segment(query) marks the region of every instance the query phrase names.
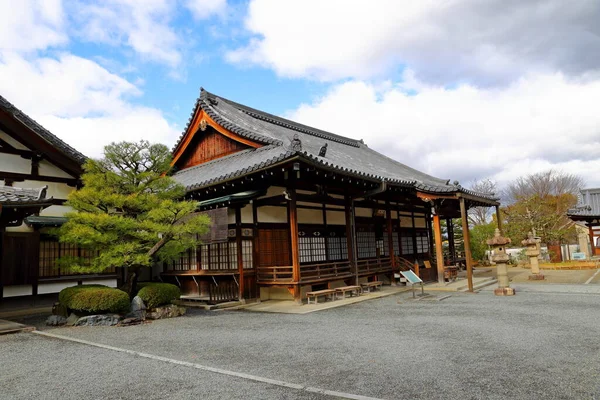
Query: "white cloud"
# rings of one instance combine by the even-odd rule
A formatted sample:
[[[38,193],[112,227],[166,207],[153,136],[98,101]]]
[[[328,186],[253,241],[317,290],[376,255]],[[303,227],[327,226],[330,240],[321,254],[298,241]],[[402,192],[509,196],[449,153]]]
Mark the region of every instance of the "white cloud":
[[[214,15],[221,16],[225,14],[227,6],[227,0],[186,0],[185,4],[192,14],[195,19],[202,20],[206,19]]]
[[[57,58],[36,58],[32,62],[14,53],[0,55],[0,76],[8,76],[12,79],[0,79],[0,93],[10,101],[70,145],[89,156],[100,156],[104,145],[114,141],[147,139],[152,142],[173,143],[178,135],[178,129],[168,123],[160,110],[136,105],[131,100],[131,96],[141,96],[141,90],[126,80],[111,73],[93,61],[65,53]]]
[[[73,6],[72,15],[78,26],[78,35],[85,40],[97,43],[129,47],[144,58],[165,64],[172,68],[179,66],[182,60],[181,50],[182,42],[170,24],[174,13],[175,2],[168,0],[147,0],[141,1],[119,0],[107,0],[98,5],[94,3],[79,3]]]
[[[0,4],[0,49],[4,49],[16,51],[31,51],[64,44],[68,42],[68,38],[64,32],[64,19],[62,5],[60,0],[21,0],[17,1],[3,0]]]
[[[435,0],[357,0],[350,2],[343,0],[251,0],[245,25],[253,35],[247,45],[229,52],[226,58],[233,63],[262,65],[285,77],[309,77],[322,80],[336,80],[350,77],[364,79],[383,76],[396,68],[407,66],[423,81],[439,84],[469,82],[485,86],[508,83],[526,73],[551,73],[559,71],[567,75],[578,75],[599,70],[600,61],[600,2],[593,0],[570,2],[559,0],[505,2],[501,0],[451,0],[442,2]]]
[[[600,167],[600,114],[596,111],[600,100],[600,80],[572,80],[561,74],[534,75],[523,78],[504,88],[481,88],[465,85],[450,89],[424,84],[408,74],[403,84],[377,86],[365,82],[353,81],[334,86],[324,97],[290,112],[288,117],[306,124],[358,139],[363,138],[369,146],[401,162],[439,177],[459,180],[464,184],[479,178],[489,178],[505,182],[518,176],[553,168],[580,175],[592,186],[600,186],[600,178],[597,173]],[[420,88],[416,94],[411,90],[415,87]]]
[[[38,122],[72,146],[87,156],[96,157],[101,157],[103,147],[111,142],[148,140],[152,143],[158,143],[169,144],[174,143],[179,132],[176,128],[168,123],[160,111],[155,109],[142,107],[130,107],[121,113],[112,114],[101,117],[85,117],[63,118],[52,115],[41,115],[37,118]]]

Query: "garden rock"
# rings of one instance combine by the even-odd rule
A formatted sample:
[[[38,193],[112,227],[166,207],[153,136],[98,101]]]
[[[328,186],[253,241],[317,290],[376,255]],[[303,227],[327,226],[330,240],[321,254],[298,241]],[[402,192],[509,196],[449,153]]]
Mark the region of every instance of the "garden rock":
[[[120,320],[120,316],[116,314],[108,314],[104,315],[102,314],[100,315],[94,315],[86,316],[79,318],[75,324],[75,326],[113,326],[118,324]]]
[[[55,303],[53,306],[52,310],[52,314],[55,315],[64,317],[66,319],[68,316],[68,312],[67,307],[59,303]]]
[[[135,296],[131,302],[131,306],[130,313],[126,314],[126,318],[130,318],[142,320],[145,320],[146,316],[146,307],[143,301],[139,296]]]
[[[60,315],[51,315],[46,321],[46,325],[51,326],[58,326],[65,325],[67,322],[67,318],[64,317]]]
[[[66,320],[66,325],[70,326],[74,326],[77,322],[79,318],[80,317],[74,314],[72,312]]]
[[[146,318],[154,320],[159,319],[169,318],[181,316],[185,314],[186,308],[176,305],[172,304],[168,305],[148,310],[150,311],[146,314]]]

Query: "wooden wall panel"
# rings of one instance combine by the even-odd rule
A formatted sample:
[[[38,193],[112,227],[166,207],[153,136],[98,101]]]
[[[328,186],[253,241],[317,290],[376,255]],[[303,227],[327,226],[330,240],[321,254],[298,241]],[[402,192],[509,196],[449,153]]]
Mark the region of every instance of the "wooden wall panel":
[[[206,132],[198,132],[182,156],[177,162],[177,167],[183,169],[197,165],[244,150],[250,147],[229,138],[215,131],[211,131],[207,130]]]
[[[290,240],[290,234],[288,229],[269,229],[259,228],[259,248],[260,258],[259,260],[260,266],[287,266],[291,265]]]
[[[2,236],[3,244],[3,257],[1,265],[2,269],[2,282],[4,286],[13,285],[23,285],[37,282],[37,276],[39,260],[39,235],[35,233],[5,233]]]

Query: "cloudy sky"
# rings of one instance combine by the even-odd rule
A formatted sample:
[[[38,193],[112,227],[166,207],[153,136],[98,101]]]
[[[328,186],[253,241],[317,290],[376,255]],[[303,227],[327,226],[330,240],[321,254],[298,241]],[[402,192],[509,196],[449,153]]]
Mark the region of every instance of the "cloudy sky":
[[[488,178],[504,183],[520,175],[553,168],[582,176],[590,187],[600,185],[600,0],[523,0],[136,0],[71,1],[51,0],[0,0],[0,93],[61,138],[89,156],[100,156],[103,146],[111,141],[147,139],[172,146],[186,123],[201,86],[224,97],[336,133],[364,140],[369,146],[404,163],[442,178],[457,180],[466,185],[475,179]]]

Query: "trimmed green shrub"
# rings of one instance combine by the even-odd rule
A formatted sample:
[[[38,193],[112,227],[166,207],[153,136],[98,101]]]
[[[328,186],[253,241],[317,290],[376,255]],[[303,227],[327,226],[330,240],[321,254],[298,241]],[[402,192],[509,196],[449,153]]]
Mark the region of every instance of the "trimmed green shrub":
[[[181,293],[179,288],[175,285],[167,283],[151,282],[137,284],[139,290],[137,294],[144,302],[148,308],[154,308],[162,305],[169,304],[174,300],[179,299]]]
[[[118,289],[108,287],[101,285],[80,285],[63,289],[59,294],[59,303],[71,310],[92,313],[103,313],[107,312],[114,313],[124,313],[128,311],[130,307],[129,297],[127,293]]]

